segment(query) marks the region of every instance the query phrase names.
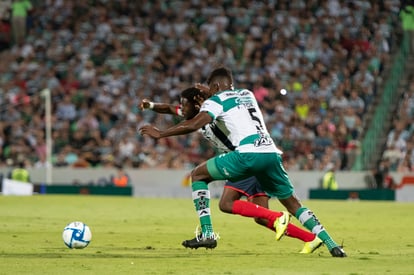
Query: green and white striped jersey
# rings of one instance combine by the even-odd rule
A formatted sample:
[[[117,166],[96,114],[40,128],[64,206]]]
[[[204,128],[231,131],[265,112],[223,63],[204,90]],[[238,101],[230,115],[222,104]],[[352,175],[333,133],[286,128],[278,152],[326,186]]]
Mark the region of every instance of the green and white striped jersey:
[[[235,90],[228,90],[217,93],[205,101],[200,108],[200,112],[207,112],[213,119],[215,124],[227,138],[238,152],[259,153],[265,153],[272,152],[281,154],[283,152],[277,148],[274,143],[268,132],[264,122],[263,116],[253,93],[246,89],[239,89]]]

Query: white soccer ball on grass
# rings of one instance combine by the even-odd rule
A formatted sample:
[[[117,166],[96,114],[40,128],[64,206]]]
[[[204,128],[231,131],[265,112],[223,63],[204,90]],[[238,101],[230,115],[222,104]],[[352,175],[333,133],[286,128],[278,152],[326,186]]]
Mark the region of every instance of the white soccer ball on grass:
[[[82,249],[88,246],[92,238],[92,234],[90,229],[89,226],[80,221],[76,221],[70,223],[66,225],[63,231],[62,236],[64,242],[67,247],[73,249],[73,248],[78,249]]]

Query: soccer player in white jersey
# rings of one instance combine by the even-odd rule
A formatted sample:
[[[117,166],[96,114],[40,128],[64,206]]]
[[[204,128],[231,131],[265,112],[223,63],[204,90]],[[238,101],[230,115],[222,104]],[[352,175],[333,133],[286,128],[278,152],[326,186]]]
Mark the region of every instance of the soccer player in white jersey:
[[[223,192],[220,198],[219,206],[221,211],[231,214],[237,214],[245,216],[244,210],[246,202],[242,201],[238,201],[245,195],[246,200],[267,209],[269,208],[268,203],[269,197],[262,190],[260,185],[255,177],[251,177],[237,182],[226,181]],[[198,88],[190,87],[181,92],[180,105],[176,105],[164,103],[155,103],[145,99],[140,102],[140,109],[150,109],[155,112],[180,116],[186,119],[191,119],[198,114],[201,105],[199,101],[204,102],[203,94]],[[313,234],[298,227],[289,222],[285,234],[286,236],[299,239],[306,242],[300,253],[308,254],[313,252],[322,245],[322,241]],[[235,148],[227,138],[215,124],[207,124],[200,129],[201,134],[214,145],[217,150],[222,153],[231,151]],[[257,223],[275,232],[274,222],[283,213],[279,212],[269,211],[258,208],[256,210],[260,214],[254,213],[254,218]],[[185,247],[198,249],[199,247],[214,248],[217,243],[214,239],[206,241],[202,241],[197,231],[195,239],[186,240],[181,244]],[[246,217],[251,217],[248,212]]]
[[[257,178],[262,188],[269,196],[278,198],[288,211],[298,219],[304,227],[316,234],[324,243],[333,257],[347,257],[343,248],[336,243],[318,220],[312,211],[302,205],[294,193],[294,189],[284,168],[282,162],[281,152],[275,145],[266,128],[262,114],[253,93],[246,89],[234,89],[232,74],[227,68],[221,67],[213,70],[207,81],[211,97],[204,101],[199,112],[193,119],[187,120],[162,131],[151,125],[147,125],[140,128],[141,133],[157,139],[170,136],[187,134],[195,131],[210,123],[215,122],[236,148],[232,151],[207,160],[193,169],[191,173],[193,193],[193,198],[201,223],[205,227],[201,241],[207,241],[214,238],[206,195],[208,191],[207,183],[216,180],[225,180],[236,181],[253,176]],[[278,222],[280,218],[275,221],[276,233],[278,235],[278,227],[289,221],[288,219]],[[253,211],[250,205],[246,205],[246,211]]]

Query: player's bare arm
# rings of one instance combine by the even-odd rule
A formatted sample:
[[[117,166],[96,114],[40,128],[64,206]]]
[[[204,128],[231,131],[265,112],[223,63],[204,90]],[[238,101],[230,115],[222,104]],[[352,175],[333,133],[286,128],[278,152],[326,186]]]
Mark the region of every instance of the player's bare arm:
[[[140,102],[139,107],[142,111],[143,110],[149,109],[155,111],[153,112],[168,114],[176,114],[176,106],[171,104],[163,103],[157,103],[153,102],[148,99],[144,99]]]
[[[201,112],[193,118],[189,120],[182,121],[182,122],[163,131],[162,131],[151,125],[146,125],[140,128],[139,131],[142,135],[147,135],[153,138],[157,139],[172,136],[182,135],[190,133],[195,131],[199,129],[212,121],[211,116],[206,112]]]

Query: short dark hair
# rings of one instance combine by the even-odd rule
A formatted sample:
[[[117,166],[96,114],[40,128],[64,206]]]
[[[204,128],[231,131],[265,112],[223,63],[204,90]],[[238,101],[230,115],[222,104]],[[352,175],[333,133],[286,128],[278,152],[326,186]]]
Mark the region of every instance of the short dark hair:
[[[204,98],[205,98],[205,94],[201,92],[198,88],[192,87],[186,89],[181,92],[181,97],[187,99],[187,100],[195,105],[199,103],[194,99],[197,96],[201,96]]]
[[[233,82],[233,78],[231,70],[225,67],[219,67],[215,69],[211,72],[211,73],[207,80],[207,84],[210,84],[214,79],[219,78],[224,78],[230,82],[231,85]]]

